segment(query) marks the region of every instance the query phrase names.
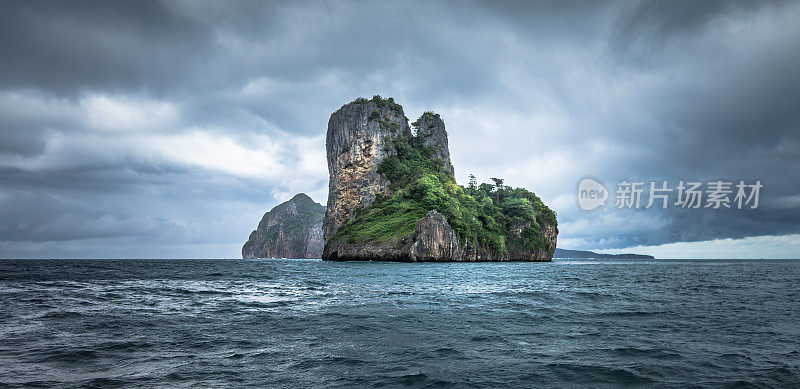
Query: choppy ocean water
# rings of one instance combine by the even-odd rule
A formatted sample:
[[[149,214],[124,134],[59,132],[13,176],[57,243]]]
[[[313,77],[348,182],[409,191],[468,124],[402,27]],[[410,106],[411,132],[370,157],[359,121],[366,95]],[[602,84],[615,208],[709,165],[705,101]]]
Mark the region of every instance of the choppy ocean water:
[[[105,387],[127,386],[156,387],[278,386],[283,387],[532,387],[541,386],[776,387],[800,387],[800,261],[769,260],[615,261],[557,260],[551,263],[333,263],[317,261],[221,260],[0,260],[0,386]]]

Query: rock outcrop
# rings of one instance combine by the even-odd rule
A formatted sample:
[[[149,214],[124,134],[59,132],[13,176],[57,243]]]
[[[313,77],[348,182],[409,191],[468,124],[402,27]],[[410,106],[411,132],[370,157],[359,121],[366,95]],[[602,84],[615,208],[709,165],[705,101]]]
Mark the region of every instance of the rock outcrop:
[[[375,96],[372,100],[359,99],[344,106],[332,114],[328,124],[326,148],[329,173],[329,194],[323,229],[325,245],[322,256],[324,260],[456,261],[547,261],[552,259],[558,232],[555,214],[534,194],[521,188],[484,184],[467,188],[456,186],[444,122],[437,113],[425,112],[414,124],[417,134],[412,134],[402,108],[392,100]]]
[[[417,135],[422,141],[423,145],[431,147],[435,150],[435,156],[443,161],[446,169],[453,175],[454,173],[454,168],[452,164],[449,151],[448,138],[444,123],[441,119],[439,114],[435,114],[431,112],[426,112],[413,124],[417,129]]]
[[[442,215],[434,210],[418,221],[413,235],[399,237],[387,244],[377,244],[373,242],[365,242],[361,244],[353,244],[343,240],[332,240],[326,245],[323,259],[332,260],[375,260],[398,261],[456,261],[469,260],[464,257],[463,252],[458,243],[458,237]]]
[[[252,232],[242,249],[242,258],[320,258],[324,247],[323,222],[325,207],[316,203],[306,195],[301,193],[296,195],[290,200],[278,205],[264,215],[258,225],[257,229]]]
[[[426,216],[418,221],[409,251],[409,257],[417,260],[436,261],[455,261],[463,259],[463,251],[459,245],[458,237],[442,215],[434,210],[429,212]]]
[[[343,223],[352,218],[356,209],[363,208],[371,204],[379,194],[388,195],[389,181],[377,172],[379,162],[391,152],[383,144],[384,140],[394,134],[411,137],[411,132],[401,107],[391,99],[387,100],[377,99],[369,100],[363,99],[344,106],[332,114],[329,120],[326,141],[327,158],[329,174],[329,193],[324,225],[324,234],[326,242]]]

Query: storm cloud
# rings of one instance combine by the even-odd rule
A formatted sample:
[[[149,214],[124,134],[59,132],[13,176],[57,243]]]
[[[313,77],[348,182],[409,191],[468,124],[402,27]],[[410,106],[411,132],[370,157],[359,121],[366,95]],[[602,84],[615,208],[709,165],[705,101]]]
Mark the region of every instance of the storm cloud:
[[[447,125],[457,181],[464,183],[471,172],[483,182],[494,176],[535,191],[559,213],[561,248],[610,249],[800,233],[800,3],[792,2],[708,1],[642,2],[351,2],[77,1],[71,2],[5,1],[0,10],[0,257],[234,257],[265,210],[301,191],[324,204],[327,188],[324,137],[329,114],[358,96],[394,96],[412,119],[428,109],[441,114]],[[746,181],[763,183],[759,209],[617,209],[610,205],[588,213],[579,209],[576,196],[578,181],[592,176],[614,192],[619,181]],[[794,238],[779,240],[792,253],[800,243]]]

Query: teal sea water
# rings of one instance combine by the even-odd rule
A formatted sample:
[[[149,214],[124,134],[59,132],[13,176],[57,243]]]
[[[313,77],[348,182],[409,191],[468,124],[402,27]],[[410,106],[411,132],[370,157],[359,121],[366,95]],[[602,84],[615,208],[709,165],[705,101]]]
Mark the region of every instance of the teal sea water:
[[[0,386],[81,387],[407,387],[562,387],[566,386],[741,387],[800,387],[800,260],[683,260],[617,261],[557,260],[551,263],[334,263],[318,261],[224,260],[0,260]]]

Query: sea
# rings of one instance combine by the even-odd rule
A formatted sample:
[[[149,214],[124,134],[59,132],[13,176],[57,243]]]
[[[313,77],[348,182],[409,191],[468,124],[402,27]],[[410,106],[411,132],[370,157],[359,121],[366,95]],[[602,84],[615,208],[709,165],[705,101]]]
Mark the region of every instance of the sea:
[[[0,387],[169,387],[391,388],[398,387],[509,388],[528,387],[800,387],[800,260],[557,260],[547,263],[429,263],[325,262],[317,260],[166,259],[160,260],[8,260],[0,261]]]

